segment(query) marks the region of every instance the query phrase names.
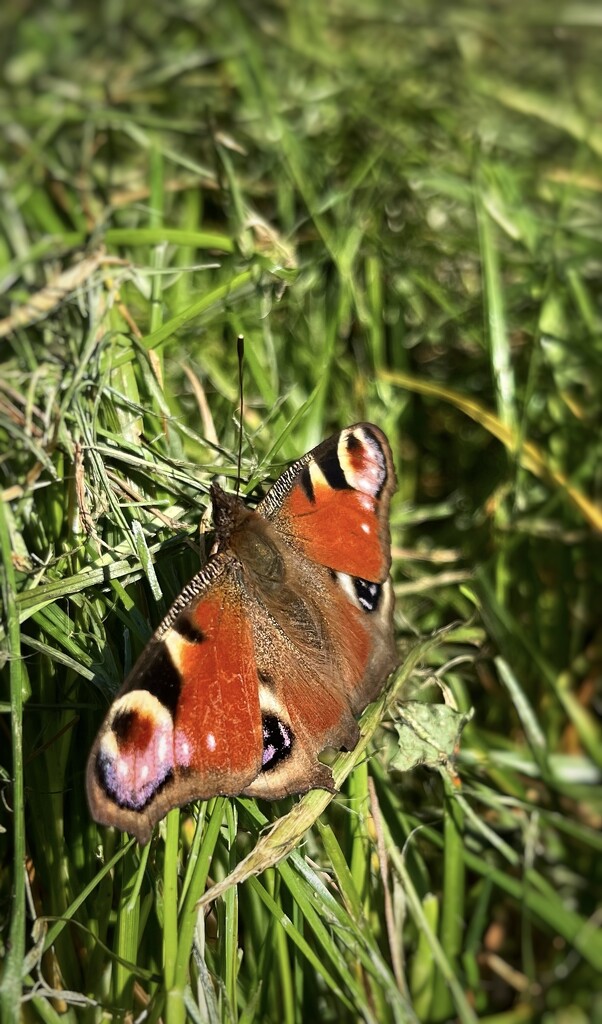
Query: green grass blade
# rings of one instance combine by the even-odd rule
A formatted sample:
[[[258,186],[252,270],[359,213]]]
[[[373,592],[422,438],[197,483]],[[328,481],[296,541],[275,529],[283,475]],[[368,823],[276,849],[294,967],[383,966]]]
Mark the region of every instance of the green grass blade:
[[[12,765],[13,847],[12,851],[13,873],[9,942],[3,964],[0,985],[0,996],[3,1020],[7,1022],[19,1022],[21,1015],[21,974],[25,948],[26,905],[25,900],[25,831],[24,808],[23,745],[23,715],[24,681],[21,658],[20,629],[15,598],[16,588],[15,574],[12,561],[13,550],[5,504],[0,501],[0,546],[2,553],[2,583],[3,599],[7,623],[8,656],[10,660],[10,690]]]

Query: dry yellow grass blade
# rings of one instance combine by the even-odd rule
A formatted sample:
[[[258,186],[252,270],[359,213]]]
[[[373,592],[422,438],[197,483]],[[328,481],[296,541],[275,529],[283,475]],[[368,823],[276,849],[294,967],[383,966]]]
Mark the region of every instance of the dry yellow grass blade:
[[[501,442],[518,460],[521,466],[540,478],[549,482],[566,492],[567,496],[594,529],[602,532],[602,509],[589,499],[570,482],[564,474],[550,466],[544,455],[533,442],[520,437],[485,406],[453,389],[418,379],[410,375],[397,372],[384,372],[379,375],[381,379],[414,392],[436,397],[453,405],[482,426]]]
[[[127,261],[107,255],[102,247],[97,251],[81,259],[72,266],[56,275],[38,292],[30,296],[25,304],[17,308],[7,317],[0,319],[0,338],[6,337],[19,328],[25,328],[44,319],[52,312],[59,307],[64,300],[89,280],[101,265],[112,265],[127,266]]]

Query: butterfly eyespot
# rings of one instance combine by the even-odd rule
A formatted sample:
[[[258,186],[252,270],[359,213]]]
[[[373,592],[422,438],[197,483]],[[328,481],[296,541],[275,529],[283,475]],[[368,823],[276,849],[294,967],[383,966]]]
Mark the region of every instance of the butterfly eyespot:
[[[103,794],[122,808],[141,811],[173,777],[174,760],[173,749],[173,725],[170,713],[155,697],[146,691],[136,690],[125,695],[117,701],[108,727],[100,738],[94,764],[95,779]]]
[[[368,426],[361,426],[347,432],[343,432],[344,443],[339,452],[339,459],[349,486],[376,499],[380,499],[388,478],[386,458],[380,441]]]
[[[380,607],[384,586],[360,577],[350,576],[343,573],[335,573],[334,578],[354,605],[358,605],[363,612],[370,614],[376,611]]]
[[[112,724],[112,731],[116,739],[120,751],[124,752],[135,749],[146,750],[153,734],[154,724],[151,718],[145,714],[141,714],[134,708],[116,712]]]
[[[150,766],[143,766],[138,784],[134,786],[129,765],[121,761],[116,762],[101,752],[98,756],[95,769],[96,780],[104,794],[120,808],[141,812],[173,778],[173,770],[168,766],[163,765],[160,771],[152,776]]]
[[[353,577],[353,584],[358,600],[363,609],[368,612],[374,612],[378,607],[382,593],[382,585],[362,579],[358,577]]]
[[[280,719],[273,715],[265,715],[262,720],[263,734],[263,745],[262,772],[269,771],[291,755],[295,738],[290,728]]]

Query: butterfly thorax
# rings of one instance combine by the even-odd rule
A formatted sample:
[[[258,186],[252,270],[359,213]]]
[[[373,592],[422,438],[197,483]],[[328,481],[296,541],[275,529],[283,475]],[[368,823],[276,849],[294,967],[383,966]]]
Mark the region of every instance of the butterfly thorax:
[[[226,493],[218,485],[213,484],[211,490],[214,523],[217,536],[217,549],[222,551],[226,550],[237,558],[244,570],[248,581],[256,584],[263,590],[269,591],[282,585],[286,574],[284,560],[279,550],[278,543],[269,524],[263,516],[248,508],[240,498]]]
[[[240,528],[250,512],[239,497],[225,492],[217,483],[212,483],[210,490],[214,524],[220,548],[227,546],[233,532]]]
[[[311,580],[306,573],[307,566],[292,554],[282,535],[278,535],[269,521],[261,514],[246,507],[240,498],[227,494],[214,485],[212,491],[214,521],[218,538],[218,550],[226,553],[238,563],[237,575],[241,586],[248,596],[252,595],[257,607],[261,607],[284,636],[295,642],[301,650],[321,650],[324,645],[324,621],[319,609],[320,590],[316,588],[316,566],[311,569]]]

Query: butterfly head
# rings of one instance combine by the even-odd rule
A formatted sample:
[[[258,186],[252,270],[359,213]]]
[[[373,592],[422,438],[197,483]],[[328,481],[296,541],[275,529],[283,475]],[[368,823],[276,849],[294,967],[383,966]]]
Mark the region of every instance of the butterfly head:
[[[212,483],[210,491],[213,513],[213,520],[220,547],[227,546],[231,537],[242,525],[249,516],[250,512],[239,497],[225,492],[217,483]]]

